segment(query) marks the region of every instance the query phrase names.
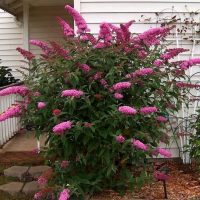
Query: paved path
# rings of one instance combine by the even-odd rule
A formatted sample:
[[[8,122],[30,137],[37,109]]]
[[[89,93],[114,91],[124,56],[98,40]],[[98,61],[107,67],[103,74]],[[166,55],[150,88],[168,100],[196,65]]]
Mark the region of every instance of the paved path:
[[[19,133],[13,137],[9,142],[4,145],[2,149],[0,149],[0,153],[9,152],[28,152],[32,151],[32,150],[37,148],[37,140],[36,140],[34,132],[30,132],[31,131],[27,132],[23,132]],[[45,141],[46,137],[43,135],[40,140],[41,146],[44,146]]]
[[[10,182],[6,184],[2,185],[0,185],[0,191],[2,191],[10,194],[11,195],[16,195],[20,193],[23,193],[27,195],[34,195],[38,190],[39,192],[40,188],[37,182],[38,177],[40,176],[46,171],[50,169],[50,167],[46,166],[35,166],[31,167],[25,166],[13,166],[9,168],[4,170],[4,176],[9,177],[16,178],[16,181],[14,182]]]

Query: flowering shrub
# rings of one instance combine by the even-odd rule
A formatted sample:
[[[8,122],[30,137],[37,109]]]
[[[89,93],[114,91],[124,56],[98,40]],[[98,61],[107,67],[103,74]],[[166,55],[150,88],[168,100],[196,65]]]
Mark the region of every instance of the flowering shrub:
[[[17,106],[25,112],[14,111],[7,116],[12,117],[23,113],[25,124],[31,124],[35,130],[37,138],[44,133],[48,133],[48,148],[44,150],[46,158],[53,169],[54,175],[49,181],[56,191],[55,195],[50,197],[61,200],[72,199],[85,199],[85,195],[111,188],[122,192],[129,188],[134,188],[138,185],[145,182],[148,177],[145,167],[146,159],[159,154],[170,157],[171,153],[161,148],[159,144],[166,136],[163,130],[168,120],[167,116],[178,111],[181,104],[186,98],[187,84],[179,88],[185,75],[185,70],[195,64],[199,64],[200,60],[181,61],[176,62],[171,59],[186,50],[181,48],[175,49],[164,49],[162,43],[169,32],[171,28],[160,27],[151,29],[139,35],[132,34],[129,29],[133,21],[123,24],[118,27],[105,22],[100,25],[100,31],[97,39],[92,35],[85,21],[79,13],[68,5],[65,9],[72,15],[78,28],[76,34],[64,20],[58,17],[57,19],[64,33],[64,45],[53,42],[48,43],[31,39],[30,44],[40,47],[43,52],[39,59],[26,50],[19,50],[30,62],[30,74],[24,78],[26,87],[21,90],[12,90],[25,96],[24,101]],[[37,199],[41,199],[44,192],[41,191],[35,195]],[[142,165],[143,171],[135,172]],[[47,182],[41,178],[39,182]]]

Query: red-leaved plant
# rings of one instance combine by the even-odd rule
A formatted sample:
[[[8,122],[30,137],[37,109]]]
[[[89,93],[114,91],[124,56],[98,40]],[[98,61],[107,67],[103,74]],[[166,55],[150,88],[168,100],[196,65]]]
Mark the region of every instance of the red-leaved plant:
[[[48,135],[47,141],[48,147],[44,150],[46,158],[53,170],[54,177],[49,180],[40,179],[39,182],[48,182],[55,190],[54,196],[51,189],[51,198],[60,200],[73,199],[85,199],[87,195],[107,189],[113,189],[123,192],[127,189],[132,189],[146,181],[149,176],[146,170],[146,159],[155,155],[161,154],[167,157],[171,157],[171,153],[159,147],[159,143],[167,136],[163,131],[168,120],[168,116],[178,111],[181,103],[187,99],[185,95],[188,85],[182,82],[185,76],[185,70],[194,65],[200,63],[200,59],[193,59],[175,62],[173,58],[186,50],[181,48],[175,49],[165,49],[162,44],[172,28],[164,27],[153,28],[140,34],[132,34],[129,29],[133,21],[117,26],[105,22],[100,25],[99,36],[95,36],[91,33],[85,21],[79,13],[67,4],[66,9],[72,16],[77,26],[77,34],[62,18],[56,18],[63,29],[64,37],[63,45],[52,41],[48,43],[31,39],[30,44],[40,47],[43,52],[40,58],[36,58],[33,54],[22,49],[18,49],[30,62],[29,74],[25,76],[25,86],[19,86],[0,91],[0,96],[14,93],[24,96],[24,101],[17,104],[0,115],[0,121],[5,120],[10,117],[22,115],[25,123],[34,128],[37,137],[44,133]],[[35,199],[42,199],[43,192],[35,194]]]

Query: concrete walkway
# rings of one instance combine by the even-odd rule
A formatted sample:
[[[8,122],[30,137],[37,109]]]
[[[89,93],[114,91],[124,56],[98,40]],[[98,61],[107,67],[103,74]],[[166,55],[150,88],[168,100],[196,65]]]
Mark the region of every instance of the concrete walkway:
[[[23,193],[27,195],[32,195],[41,189],[41,186],[37,184],[39,183],[37,181],[40,176],[49,170],[51,170],[51,168],[47,166],[34,166],[30,167],[26,166],[14,166],[4,170],[4,176],[6,177],[15,178],[18,180],[1,185],[0,186],[0,191],[6,192],[7,193],[11,195],[16,195],[20,193]]]
[[[9,152],[27,152],[32,151],[37,148],[37,141],[35,137],[34,132],[28,132],[26,133],[19,133],[15,136],[7,143],[4,145],[2,149],[0,149],[0,153]],[[44,146],[45,142],[46,136],[42,135],[40,141],[41,147]]]

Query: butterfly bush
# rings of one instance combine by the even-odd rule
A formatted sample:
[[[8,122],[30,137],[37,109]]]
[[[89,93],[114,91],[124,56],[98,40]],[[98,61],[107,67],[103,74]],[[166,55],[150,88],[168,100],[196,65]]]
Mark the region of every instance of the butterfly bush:
[[[52,199],[85,199],[85,196],[107,189],[114,189],[123,193],[127,189],[134,189],[138,184],[145,183],[153,174],[146,170],[146,159],[160,154],[166,157],[171,157],[171,153],[165,149],[159,147],[160,142],[167,141],[165,130],[169,115],[174,115],[187,100],[186,96],[188,89],[196,87],[185,82],[186,70],[191,67],[200,63],[200,59],[195,58],[189,60],[175,61],[174,57],[187,50],[181,48],[175,49],[166,49],[163,43],[173,27],[160,27],[152,28],[140,34],[135,34],[130,31],[130,27],[135,24],[133,20],[118,26],[107,22],[101,22],[99,29],[99,34],[96,36],[92,34],[84,18],[73,8],[67,5],[66,10],[74,19],[77,29],[76,34],[72,29],[69,24],[60,17],[56,17],[63,33],[64,40],[60,43],[52,41],[47,42],[32,39],[29,43],[42,49],[42,55],[36,58],[33,54],[17,49],[30,63],[29,74],[25,76],[24,87],[8,89],[0,92],[0,95],[19,94],[26,98],[26,107],[19,104],[0,114],[1,121],[11,117],[22,115],[23,123],[30,125],[35,131],[37,138],[44,133],[48,135],[47,140],[48,147],[43,150],[46,159],[53,170],[53,176],[47,181],[53,191]],[[40,192],[35,195],[35,199],[39,199],[45,192]],[[141,166],[143,170],[137,171]],[[155,176],[159,179],[160,175]]]

